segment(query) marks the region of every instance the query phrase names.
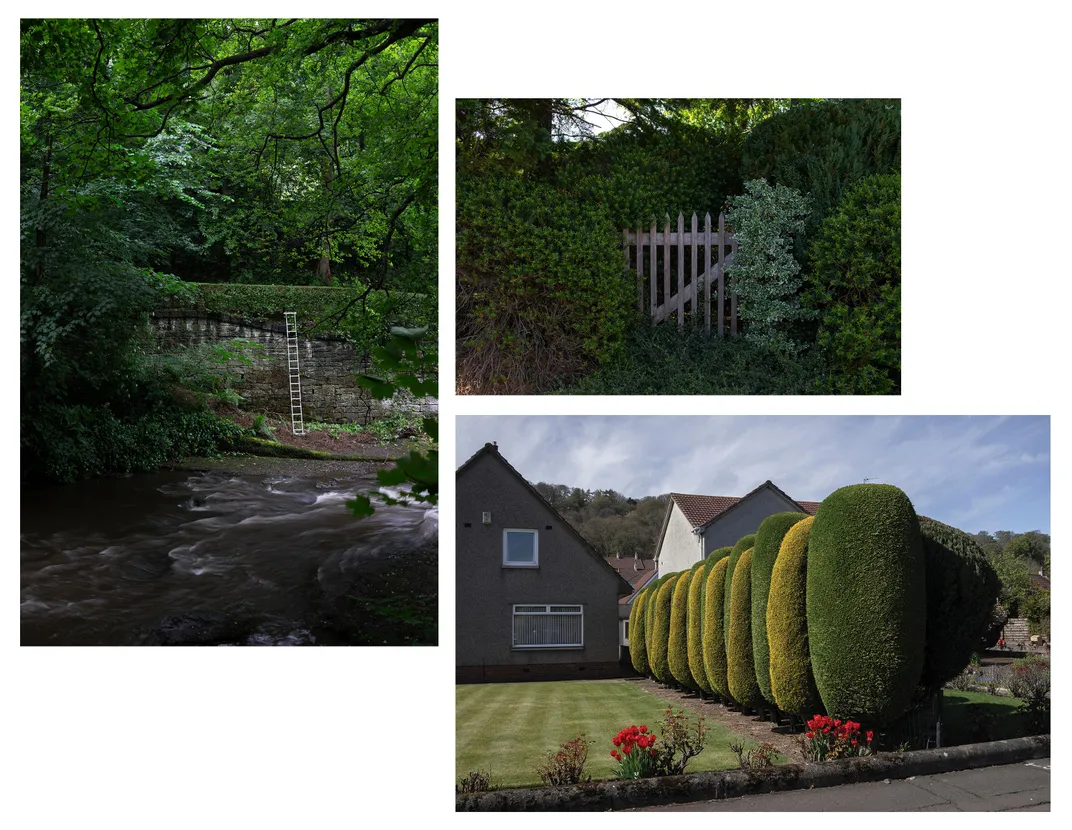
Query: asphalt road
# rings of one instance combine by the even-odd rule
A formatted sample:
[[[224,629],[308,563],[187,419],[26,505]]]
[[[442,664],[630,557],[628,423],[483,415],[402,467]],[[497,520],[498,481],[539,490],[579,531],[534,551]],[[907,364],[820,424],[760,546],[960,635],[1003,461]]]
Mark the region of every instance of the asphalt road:
[[[714,811],[745,812],[772,811],[796,812],[815,811],[902,812],[927,811],[1050,811],[1050,758],[1026,762],[897,780],[750,796],[739,798],[646,808],[642,811]]]

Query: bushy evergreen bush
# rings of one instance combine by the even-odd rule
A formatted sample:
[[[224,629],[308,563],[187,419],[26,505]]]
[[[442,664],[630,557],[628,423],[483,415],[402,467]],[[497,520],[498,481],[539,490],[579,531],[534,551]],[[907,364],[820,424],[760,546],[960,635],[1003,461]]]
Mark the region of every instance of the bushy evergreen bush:
[[[646,648],[649,665],[649,674],[654,674],[650,669],[653,651],[653,641],[655,610],[657,604],[655,600],[659,589],[669,576],[663,576],[653,581],[644,589],[648,597],[645,603],[645,628]]]
[[[674,588],[672,599],[668,648],[668,662],[672,676],[681,686],[691,689],[698,689],[697,685],[691,674],[688,657],[688,605],[689,589],[694,571],[679,572]]]
[[[733,573],[732,582],[729,635],[727,641],[727,679],[731,696],[743,706],[753,708],[762,706],[763,698],[756,677],[753,656],[751,621],[751,572],[753,549],[749,548],[740,556]]]
[[[728,558],[728,564],[724,587],[724,593],[723,606],[724,610],[723,633],[724,640],[728,643],[730,622],[730,617],[732,582],[733,575],[738,561],[743,553],[755,544],[755,534],[748,534],[737,542],[732,548]]]
[[[714,563],[709,557],[696,563],[691,570],[688,599],[687,625],[688,629],[687,654],[690,673],[697,687],[708,694],[712,691],[704,669],[702,645],[703,625],[703,605],[707,574]]]
[[[724,697],[730,697],[727,675],[727,660],[723,624],[724,616],[724,584],[729,562],[728,555],[718,559],[708,573],[705,592],[703,648],[704,667],[708,682],[714,692]]]
[[[848,187],[870,175],[900,173],[901,157],[900,101],[877,99],[855,100],[843,99],[798,104],[757,124],[745,141],[742,153],[742,173],[745,180],[759,178],[795,189],[810,197],[813,213],[805,227],[809,237],[840,200]]]
[[[868,177],[847,191],[835,211],[824,222],[807,250],[811,265],[802,302],[818,323],[818,343],[828,363],[831,391],[855,394],[894,394],[900,391],[901,361],[901,250],[900,175]]]
[[[659,587],[654,596],[652,623],[652,636],[649,651],[649,664],[656,679],[667,684],[674,680],[669,663],[669,647],[671,615],[675,584],[679,575],[674,574],[668,576]]]
[[[649,670],[647,655],[646,640],[645,609],[647,594],[642,591],[633,600],[628,626],[629,630],[629,648],[631,664],[636,672],[641,675],[646,675]]]
[[[616,227],[605,207],[564,192],[550,184],[490,170],[482,176],[459,178],[457,217],[457,289],[459,382],[475,393],[540,392],[552,387],[559,378],[608,361],[618,352],[631,314],[635,288],[623,276],[620,228]]]
[[[938,690],[967,666],[987,632],[991,613],[1000,593],[1000,583],[984,552],[972,537],[957,529],[931,519],[921,518],[920,523],[926,555],[927,627],[928,636],[921,685],[932,690]]]
[[[805,716],[823,713],[822,705],[812,673],[808,640],[806,605],[806,583],[808,541],[814,517],[808,516],[795,523],[783,537],[771,574],[766,613],[766,628],[769,650],[770,682],[775,704],[783,711]]]
[[[838,717],[851,717],[879,724],[888,723],[906,711],[921,676],[926,648],[926,566],[919,521],[908,497],[896,487],[883,484],[862,484],[843,487],[828,496],[818,509],[808,542],[806,595],[809,648],[816,685],[828,714]]]
[[[791,528],[805,518],[805,514],[797,512],[784,512],[769,516],[762,521],[757,532],[753,551],[751,571],[752,642],[756,678],[763,697],[770,703],[775,703],[771,688],[770,654],[766,621],[772,569],[778,556],[783,538]]]

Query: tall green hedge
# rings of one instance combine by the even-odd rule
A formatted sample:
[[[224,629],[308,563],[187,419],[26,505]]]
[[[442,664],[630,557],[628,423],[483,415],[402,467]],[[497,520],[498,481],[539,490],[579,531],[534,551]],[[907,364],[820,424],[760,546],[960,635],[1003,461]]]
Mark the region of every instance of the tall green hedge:
[[[645,604],[645,626],[646,648],[649,665],[649,674],[654,674],[650,667],[652,658],[655,610],[657,604],[656,600],[658,590],[668,577],[664,576],[653,581],[644,589],[648,597]]]
[[[847,191],[834,212],[828,216],[807,249],[810,265],[801,305],[818,320],[818,341],[829,367],[830,381],[834,391],[855,394],[888,394],[900,391],[901,371],[901,186],[899,174],[865,178]]]
[[[641,675],[646,675],[649,670],[646,643],[645,608],[647,595],[643,590],[634,598],[629,619],[629,642],[630,660],[635,671]]]
[[[782,541],[789,529],[806,517],[801,512],[784,512],[769,516],[762,521],[757,532],[752,556],[751,577],[752,638],[754,663],[757,681],[764,699],[773,704],[775,700],[771,689],[770,658],[766,620],[772,570],[779,553]]]
[[[820,505],[808,541],[806,598],[809,645],[815,681],[826,710],[832,715],[886,724],[905,712],[920,679],[925,655],[927,599],[924,550],[918,518],[908,497],[898,488],[880,483],[845,486],[831,494]]]
[[[781,184],[809,195],[813,212],[806,232],[810,234],[841,199],[846,189],[856,182],[870,175],[900,173],[901,159],[900,101],[896,99],[841,99],[796,105],[757,124],[745,140],[742,158],[743,179],[765,178],[772,184]]]
[[[656,679],[664,683],[672,683],[673,677],[669,663],[669,644],[672,601],[677,574],[668,576],[657,589],[654,598],[651,645],[649,649],[649,664]]]
[[[690,670],[688,658],[688,599],[693,570],[679,573],[675,584],[672,598],[668,650],[668,662],[672,676],[682,686],[692,689],[698,688]]]
[[[808,641],[806,606],[808,538],[815,518],[809,516],[795,523],[784,536],[771,574],[766,614],[766,627],[770,659],[770,682],[775,704],[783,711],[805,716],[822,713],[822,705],[812,673]]]
[[[969,663],[973,652],[979,649],[987,633],[990,616],[1000,592],[1000,581],[979,545],[964,532],[934,520],[921,518],[920,523],[926,554],[927,605],[927,629],[929,633],[921,685],[932,690],[937,690],[963,670]]]
[[[698,689],[708,693],[712,691],[704,669],[702,645],[703,625],[703,605],[707,574],[714,562],[710,558],[699,561],[692,567],[689,587],[687,620],[688,632],[687,650],[690,673]]]
[[[705,594],[703,649],[704,667],[708,682],[714,692],[724,697],[730,697],[727,675],[727,660],[723,625],[724,613],[724,583],[729,563],[728,555],[718,559],[708,573]]]
[[[755,539],[755,534],[748,534],[737,542],[733,547],[728,557],[729,561],[724,586],[723,611],[724,615],[723,626],[723,638],[728,643],[729,635],[732,581],[737,563],[743,553],[754,545]]]
[[[751,624],[751,571],[753,551],[751,547],[739,557],[733,573],[730,614],[731,623],[727,643],[727,679],[731,696],[743,706],[753,708],[762,706],[763,699],[757,680],[754,666]]]

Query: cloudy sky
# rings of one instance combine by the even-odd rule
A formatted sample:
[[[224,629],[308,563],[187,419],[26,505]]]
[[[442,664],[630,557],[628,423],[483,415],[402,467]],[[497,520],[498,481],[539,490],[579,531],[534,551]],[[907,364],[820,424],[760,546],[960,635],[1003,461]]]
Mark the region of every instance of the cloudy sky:
[[[909,495],[918,512],[966,530],[1050,531],[1050,426],[1048,417],[864,417],[714,416],[708,417],[600,416],[458,416],[457,467],[487,442],[496,441],[503,456],[531,482],[544,481],[591,489],[614,489],[634,498],[669,492],[740,496],[769,479],[795,499],[819,501],[838,487],[867,480],[897,485]]]

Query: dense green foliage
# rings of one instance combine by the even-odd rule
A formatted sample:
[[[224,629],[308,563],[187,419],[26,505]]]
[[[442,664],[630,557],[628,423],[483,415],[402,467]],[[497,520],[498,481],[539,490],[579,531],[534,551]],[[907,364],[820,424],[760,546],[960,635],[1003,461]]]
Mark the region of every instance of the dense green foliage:
[[[650,321],[642,321],[629,331],[620,355],[606,365],[568,384],[560,391],[567,394],[622,395],[626,394],[661,395],[716,395],[727,394],[782,395],[824,394],[829,391],[825,384],[825,366],[820,359],[817,349],[805,350],[795,357],[774,346],[752,341],[744,337],[720,339],[687,329],[682,334],[672,325],[651,326]]]
[[[752,613],[751,626],[756,678],[763,697],[770,703],[775,703],[771,689],[770,655],[766,622],[772,571],[786,533],[806,516],[800,512],[784,512],[769,516],[762,521],[757,531],[753,551],[751,571],[751,601]]]
[[[753,657],[751,595],[751,573],[753,549],[749,548],[739,558],[733,572],[730,610],[729,617],[731,622],[726,642],[728,687],[732,698],[745,707],[754,708],[763,705],[763,697],[757,681]]]
[[[649,664],[656,679],[664,683],[673,682],[673,675],[670,668],[669,659],[672,607],[675,588],[679,575],[674,574],[667,577],[658,587],[654,597],[651,626],[651,642],[649,648]]]
[[[918,518],[907,496],[897,488],[883,483],[845,486],[826,497],[818,509],[808,542],[806,602],[809,646],[814,679],[828,714],[887,724],[907,709],[921,675],[925,655],[927,611],[926,564]]]
[[[657,579],[645,587],[644,591],[648,596],[645,606],[645,629],[646,645],[650,674],[655,675],[652,667],[654,648],[655,611],[659,589],[670,576],[664,576]]]
[[[829,362],[833,392],[890,394],[900,392],[901,356],[900,344],[901,278],[901,255],[900,174],[866,178],[848,190],[836,209],[824,221],[808,250],[811,265],[804,302],[818,322],[818,342]]]
[[[688,606],[689,588],[694,572],[690,570],[680,573],[675,583],[672,599],[668,647],[668,663],[672,677],[683,687],[691,689],[699,688],[691,673],[688,657]]]
[[[926,557],[927,628],[929,633],[922,676],[920,682],[925,688],[936,690],[963,671],[970,661],[972,654],[982,649],[991,612],[1000,592],[999,579],[980,548],[967,533],[931,519],[920,519]]]
[[[710,693],[712,691],[704,668],[702,643],[703,629],[703,607],[707,576],[715,561],[709,557],[696,563],[691,570],[691,575],[688,598],[687,619],[687,654],[690,673],[697,687],[704,692]]]
[[[726,651],[723,625],[724,611],[724,585],[729,559],[727,554],[716,561],[708,574],[706,582],[702,641],[704,666],[709,684],[714,692],[724,697],[729,697],[727,674]]]
[[[840,201],[847,188],[861,179],[874,174],[900,174],[901,159],[900,100],[860,99],[808,103],[786,109],[757,124],[750,132],[744,144],[742,156],[743,178],[748,179],[762,178],[771,183],[792,188],[809,196],[812,212],[806,227],[809,236]]]
[[[629,648],[631,664],[636,672],[641,675],[648,675],[649,669],[646,641],[645,608],[649,594],[645,591],[641,591],[634,599],[631,608],[628,626],[629,630]]]
[[[807,201],[799,192],[780,185],[772,186],[762,179],[745,182],[745,194],[734,198],[726,220],[732,225],[738,246],[729,274],[739,301],[739,315],[746,339],[785,351],[795,350],[789,330],[801,316],[799,296],[801,287],[800,266],[792,254],[794,238],[802,232],[808,211]]]
[[[437,29],[430,21],[291,20],[39,19],[21,23],[20,178],[21,212],[21,407],[24,473],[71,476],[140,467],[174,451],[183,427],[163,423],[190,406],[161,400],[167,383],[143,357],[153,348],[144,335],[148,310],[190,297],[184,280],[345,284],[389,295],[435,294],[437,217]],[[86,463],[60,462],[45,456],[68,428],[79,430],[77,441]],[[402,311],[393,298],[359,324],[363,336],[377,316]],[[133,456],[127,448],[131,429],[147,444]]]
[[[740,539],[733,547],[728,557],[728,563],[726,576],[724,581],[723,616],[723,632],[724,640],[728,643],[731,620],[730,614],[731,604],[731,596],[733,585],[733,575],[738,561],[744,552],[753,547],[755,540],[755,534],[749,534]]]
[[[766,610],[766,628],[769,652],[769,678],[774,702],[781,710],[804,716],[823,713],[821,700],[812,674],[808,639],[806,604],[808,542],[814,518],[809,516],[795,523],[783,537],[771,574]]]

